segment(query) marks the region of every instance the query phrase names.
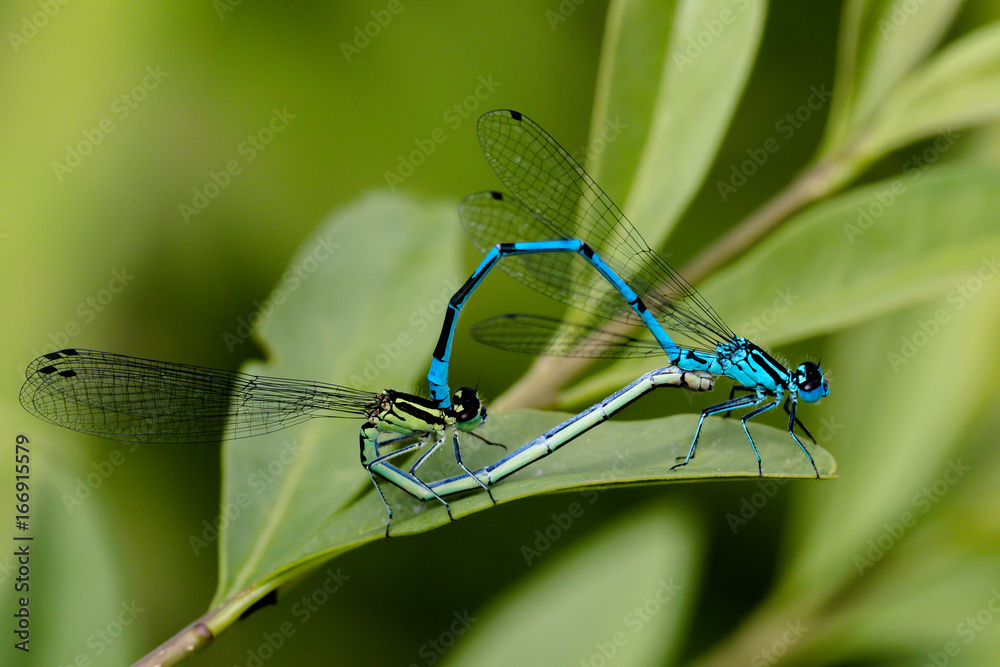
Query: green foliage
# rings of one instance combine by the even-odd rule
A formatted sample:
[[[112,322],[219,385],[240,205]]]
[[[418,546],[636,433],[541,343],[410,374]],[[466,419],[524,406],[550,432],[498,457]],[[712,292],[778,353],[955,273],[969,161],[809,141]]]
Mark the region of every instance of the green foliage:
[[[261,351],[267,360],[243,365],[248,371],[420,393],[444,304],[475,261],[456,224],[455,200],[473,190],[499,187],[475,146],[474,118],[491,107],[519,108],[572,149],[576,136],[591,172],[653,245],[675,260],[721,238],[683,270],[731,327],[792,360],[822,358],[832,395],[799,413],[822,445],[809,447],[827,480],[809,480],[808,464],[774,417],[751,423],[769,479],[754,479],[754,459],[737,420],[709,419],[694,467],[667,474],[674,457],[686,449],[699,410],[727,391],[726,381],[709,397],[664,391],[495,487],[496,509],[482,493],[453,500],[454,524],[432,503],[418,503],[383,484],[397,512],[391,540],[381,539],[385,512],[358,460],[356,420],[319,420],[273,436],[224,444],[218,469],[209,448],[139,448],[104,475],[109,445],[28,422],[10,399],[0,410],[37,448],[38,573],[32,590],[38,647],[3,664],[125,663],[197,617],[219,635],[191,664],[246,664],[272,650],[275,664],[681,664],[993,664],[1000,651],[996,564],[1000,554],[997,371],[1000,179],[996,118],[1000,111],[1000,26],[993,3],[845,1],[839,19],[822,3],[673,0],[611,0],[609,5],[561,2],[412,5],[383,16],[385,3],[179,3],[152,8],[62,6],[5,60],[3,227],[8,396],[15,396],[24,364],[50,342],[232,368]],[[539,405],[543,395],[561,411],[493,412],[482,434],[514,447],[653,367],[633,360],[585,367],[549,361],[534,366],[498,403]],[[474,318],[534,303],[502,276],[491,277],[470,304],[456,343],[455,375],[493,390],[519,374],[521,361],[473,346],[463,334]],[[169,76],[123,119],[108,105],[159,63]],[[133,597],[146,611],[98,656],[91,640]],[[237,148],[286,105],[293,120],[251,161]],[[190,220],[177,213],[233,159],[241,170]],[[106,117],[115,126],[68,175],[51,170]],[[90,319],[78,309],[107,285],[112,270],[133,272],[136,278]],[[12,34],[21,34],[41,5],[13,3],[3,11]],[[340,47],[377,16],[392,17],[348,59]],[[171,649],[203,646],[207,636],[195,625]],[[430,476],[455,472],[443,451],[423,469]],[[62,496],[79,486],[89,497],[70,513]],[[273,591],[278,605],[235,620]],[[492,447],[469,448],[477,465],[497,457]],[[813,87],[833,92],[830,100],[806,107]],[[792,137],[777,128],[805,107]],[[214,599],[209,560],[220,553]],[[356,194],[391,182],[397,192]],[[315,253],[325,241],[336,247],[321,261]],[[344,200],[326,225],[314,222]],[[678,585],[662,602],[663,581]],[[290,280],[308,262],[307,280]],[[247,338],[243,321],[261,323]]]

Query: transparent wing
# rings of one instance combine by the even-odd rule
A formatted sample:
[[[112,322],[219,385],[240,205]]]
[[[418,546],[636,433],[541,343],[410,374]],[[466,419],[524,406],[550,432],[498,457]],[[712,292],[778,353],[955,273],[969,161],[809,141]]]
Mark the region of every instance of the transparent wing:
[[[35,416],[65,428],[115,440],[160,443],[201,442],[250,437],[282,429],[315,417],[362,417],[379,404],[380,395],[325,383],[256,376],[228,371],[137,358],[105,352],[68,349],[41,356],[29,364],[19,398],[23,407]]]
[[[568,252],[548,252],[506,256],[498,263],[501,268],[518,281],[556,300],[600,317],[638,324],[640,319],[629,309],[619,293],[603,280],[595,280],[596,272],[580,254]],[[548,225],[545,220],[530,211],[518,199],[496,192],[480,192],[467,197],[460,203],[459,216],[469,238],[484,254],[498,243],[548,241],[568,238]]]
[[[507,351],[537,355],[597,358],[644,358],[664,355],[664,351],[655,341],[644,340],[591,327],[541,316],[521,314],[506,314],[486,320],[475,325],[471,332],[474,339],[481,343]]]
[[[567,151],[534,122],[516,111],[496,110],[483,114],[478,123],[479,138],[486,158],[502,182],[554,238],[583,240],[596,250],[605,261],[641,298],[664,327],[689,339],[697,347],[712,350],[717,343],[730,341],[735,335],[701,296],[657,253],[650,248],[620,210]],[[466,222],[466,229],[476,246],[487,248],[501,242],[514,242],[526,239],[498,237],[497,232],[510,233],[512,229],[492,228],[484,224],[471,227]],[[571,298],[554,297],[570,305],[602,314],[607,305],[590,301],[595,288],[581,288],[578,281],[562,292],[574,291]],[[551,283],[549,260],[543,255],[529,255],[521,264],[521,275],[533,274],[537,282]],[[610,294],[602,298],[613,301],[616,295]],[[620,301],[615,301],[617,310],[621,310]]]

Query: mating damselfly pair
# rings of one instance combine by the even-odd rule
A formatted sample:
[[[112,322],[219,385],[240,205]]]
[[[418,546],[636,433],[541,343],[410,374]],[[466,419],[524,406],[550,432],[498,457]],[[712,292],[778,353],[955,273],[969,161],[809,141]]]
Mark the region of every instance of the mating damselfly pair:
[[[375,393],[326,383],[264,377],[85,350],[65,350],[41,356],[29,365],[21,395],[22,406],[38,417],[67,428],[116,440],[171,443],[249,437],[282,429],[316,417],[357,417],[365,420],[360,432],[361,460],[389,512],[388,535],[393,514],[376,478],[387,480],[418,499],[440,501],[452,515],[446,497],[479,488],[491,496],[490,486],[568,443],[656,387],[671,386],[700,391],[711,389],[717,375],[736,381],[728,400],[703,410],[686,456],[672,468],[687,466],[694,456],[706,416],[750,408],[740,419],[762,475],[764,467],[746,422],[781,404],[788,415],[788,432],[820,476],[812,457],[795,433],[796,426],[813,439],[797,416],[798,401],[814,402],[828,394],[828,384],[816,362],[803,362],[792,372],[755,344],[733,333],[702,297],[647,244],[612,201],[567,152],[542,129],[518,112],[497,109],[480,117],[477,130],[487,159],[511,195],[490,191],[469,196],[460,205],[460,217],[470,239],[487,256],[450,301],[428,375],[430,399],[391,390]],[[476,390],[464,387],[450,396],[447,371],[458,316],[471,295],[497,263],[515,279],[559,301],[601,318],[646,326],[655,341],[610,332],[597,326],[527,315],[503,315],[476,326],[473,337],[497,348],[536,354],[619,358],[667,355],[670,365],[652,371],[595,405],[483,468],[471,471],[462,460],[459,432],[472,433],[488,416]],[[417,475],[422,464],[449,440],[462,475],[426,481]],[[427,447],[406,471],[392,461]]]

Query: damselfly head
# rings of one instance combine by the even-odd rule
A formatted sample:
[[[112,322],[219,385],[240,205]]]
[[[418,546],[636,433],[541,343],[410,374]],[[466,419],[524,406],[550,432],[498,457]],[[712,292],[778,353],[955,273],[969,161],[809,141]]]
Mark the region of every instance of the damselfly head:
[[[814,362],[805,362],[797,367],[796,382],[798,389],[798,396],[804,401],[810,403],[816,402],[829,394],[829,385],[823,374],[822,370],[818,364]]]
[[[476,390],[469,387],[464,387],[457,390],[452,397],[452,409],[455,415],[457,427],[461,430],[470,431],[487,421],[487,411]]]

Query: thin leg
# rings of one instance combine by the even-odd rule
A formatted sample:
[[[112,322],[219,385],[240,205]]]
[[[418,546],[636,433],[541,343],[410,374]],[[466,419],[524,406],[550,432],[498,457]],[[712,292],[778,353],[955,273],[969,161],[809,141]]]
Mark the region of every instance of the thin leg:
[[[737,391],[743,391],[747,392],[756,393],[756,388],[750,387],[743,385],[733,385],[730,392],[729,400],[733,400],[734,397]],[[725,413],[723,417],[728,419],[730,416],[732,411],[731,410]]]
[[[471,471],[466,467],[462,459],[457,431],[453,433],[454,452],[456,460],[458,464],[465,473],[473,478],[487,493],[494,506],[496,502],[488,486],[484,483]]]
[[[467,434],[476,438],[488,445],[503,448],[501,449],[507,450],[507,446],[501,443],[493,442],[473,431],[466,431]]]
[[[758,475],[762,477],[762,462],[752,437],[749,432],[747,425],[747,421],[768,410],[773,409],[778,403],[778,399],[765,405],[755,409],[743,416],[741,420],[745,433],[750,443],[758,463]]]
[[[428,450],[428,451],[422,454],[411,467],[408,471],[410,475],[415,475],[418,469],[432,453],[433,453],[444,443],[444,436],[441,436]]]
[[[390,529],[393,516],[393,512],[384,495],[380,487],[380,486],[370,468],[366,465],[366,469],[369,473],[371,479],[376,488],[379,495],[388,514],[388,519],[385,532],[385,537],[390,538]]]
[[[817,478],[821,477],[819,473],[813,458],[793,432],[793,425],[798,422],[808,436],[812,439],[812,437],[807,430],[797,419],[795,415],[797,402],[793,400],[789,414],[790,416],[788,426],[788,432],[806,455],[811,463]],[[786,401],[786,408],[788,407],[788,403]]]
[[[378,474],[418,499],[423,500],[418,494],[425,491],[428,496],[435,498],[444,505],[449,516],[449,520],[454,521],[449,504],[436,492],[421,480],[387,463],[389,459],[406,453],[416,448],[423,446],[424,442],[418,441],[388,453],[374,457],[370,460],[363,461],[363,465],[370,475],[389,514],[389,521],[391,525],[392,512],[378,483],[375,479],[373,472],[373,468],[380,472]],[[387,537],[389,528],[387,523]]]
[[[757,404],[761,400],[754,394],[731,399],[703,410],[690,448],[686,457],[676,457],[679,462],[682,458],[683,461],[671,467],[671,470],[686,466],[695,454],[698,441],[704,420],[707,417],[720,412],[726,412],[748,406]]]
[[[795,416],[794,411],[790,408],[791,396],[787,397],[783,407],[786,412],[794,419],[794,424],[798,425],[801,429],[814,444],[817,444],[816,440],[802,422]]]

